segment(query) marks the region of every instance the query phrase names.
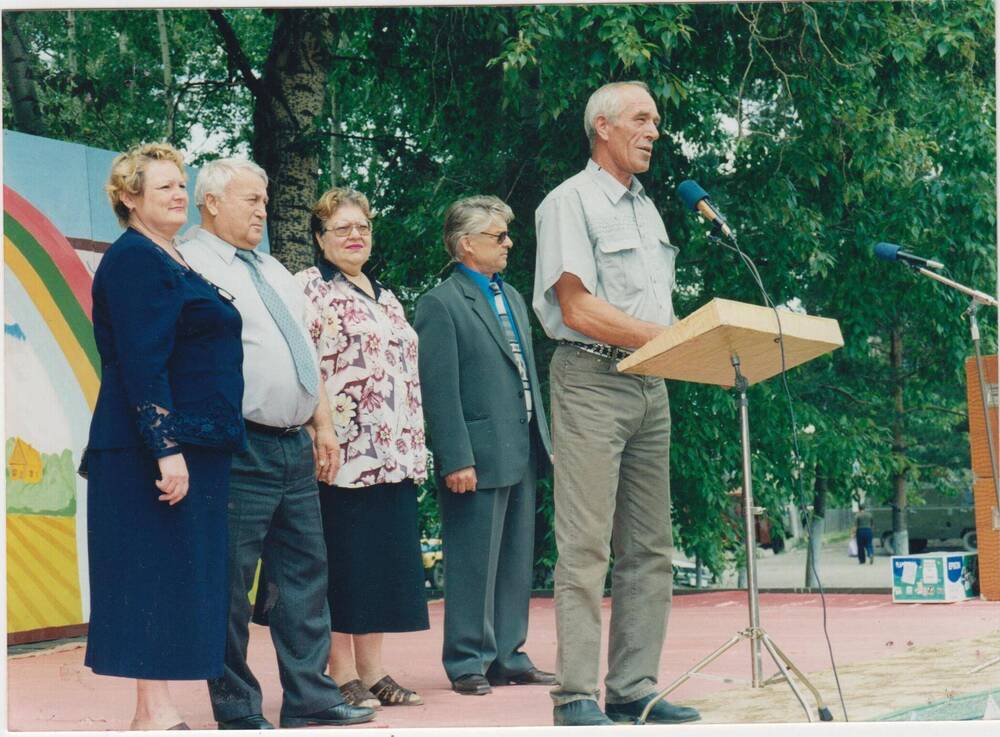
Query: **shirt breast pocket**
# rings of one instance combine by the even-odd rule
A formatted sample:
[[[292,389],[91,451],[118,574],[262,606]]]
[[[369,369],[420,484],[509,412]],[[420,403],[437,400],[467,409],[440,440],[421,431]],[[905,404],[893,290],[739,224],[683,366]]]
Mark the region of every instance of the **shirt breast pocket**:
[[[609,302],[621,308],[632,299],[637,292],[641,291],[643,270],[639,239],[635,237],[619,235],[606,236],[598,240],[595,252],[598,276],[598,286],[602,288]]]
[[[675,279],[674,276],[675,272],[676,256],[678,251],[677,247],[671,244],[664,235],[660,241],[660,247],[656,249],[656,267],[667,285],[668,289],[672,291]]]

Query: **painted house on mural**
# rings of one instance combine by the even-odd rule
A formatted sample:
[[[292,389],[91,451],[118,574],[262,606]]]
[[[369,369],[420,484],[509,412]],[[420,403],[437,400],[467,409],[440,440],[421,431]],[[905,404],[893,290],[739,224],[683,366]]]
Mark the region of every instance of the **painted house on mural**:
[[[7,458],[7,473],[8,481],[22,481],[29,484],[38,484],[42,479],[42,462],[40,453],[20,438],[13,438],[13,447]]]
[[[82,633],[89,618],[86,530],[86,482],[75,474],[87,437],[100,381],[100,360],[92,334],[91,279],[102,255],[121,232],[103,189],[115,152],[12,132],[3,131],[5,410],[5,423],[8,643],[14,643]],[[199,222],[192,198],[188,223]],[[188,169],[191,181],[197,172]]]

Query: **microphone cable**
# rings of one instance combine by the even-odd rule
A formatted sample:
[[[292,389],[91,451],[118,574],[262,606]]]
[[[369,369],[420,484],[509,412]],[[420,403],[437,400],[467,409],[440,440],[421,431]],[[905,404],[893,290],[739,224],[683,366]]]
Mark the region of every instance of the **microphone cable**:
[[[836,663],[828,630],[828,616],[824,590],[816,566],[816,556],[811,554],[812,548],[812,517],[816,511],[806,513],[805,496],[802,484],[802,461],[797,438],[798,432],[793,400],[787,380],[784,337],[777,308],[769,296],[754,262],[740,247],[734,232],[729,237],[729,243],[718,236],[715,231],[721,231],[721,226],[717,223],[707,235],[709,240],[737,254],[750,273],[766,304],[775,314],[778,330],[778,340],[781,362],[781,381],[790,417],[792,434],[793,459],[798,471],[795,475],[798,498],[797,507],[800,517],[808,520],[806,527],[807,557],[812,575],[816,582],[821,601],[823,631],[839,699],[845,722],[850,722],[848,715]]]

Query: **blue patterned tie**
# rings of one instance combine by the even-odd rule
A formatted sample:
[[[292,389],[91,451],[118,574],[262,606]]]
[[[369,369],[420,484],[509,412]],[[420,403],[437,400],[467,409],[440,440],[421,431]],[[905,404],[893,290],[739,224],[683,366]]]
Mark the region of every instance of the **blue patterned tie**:
[[[522,384],[523,394],[528,422],[533,418],[533,407],[530,381],[521,346],[514,329],[511,317],[507,310],[506,304],[499,284],[495,281],[490,281],[489,286],[494,297],[494,301],[503,333],[511,348]]]
[[[258,262],[260,258],[255,252],[237,248],[236,255],[247,265],[254,284],[264,304],[280,330],[290,350],[296,370],[298,379],[303,389],[312,396],[317,396],[318,378],[313,357],[314,351],[307,341],[300,327],[277,292],[264,278],[260,272]]]

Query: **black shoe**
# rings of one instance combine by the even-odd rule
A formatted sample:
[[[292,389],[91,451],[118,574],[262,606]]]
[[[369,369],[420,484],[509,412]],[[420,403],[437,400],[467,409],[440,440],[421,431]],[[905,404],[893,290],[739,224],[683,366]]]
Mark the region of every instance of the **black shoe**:
[[[553,722],[555,726],[613,726],[614,722],[602,712],[595,701],[591,699],[582,699],[555,706],[553,710]]]
[[[535,667],[532,667],[527,670],[520,673],[505,676],[495,675],[487,673],[487,678],[490,685],[495,686],[518,685],[555,685],[557,682],[554,674],[543,671]]]
[[[275,727],[260,714],[253,714],[245,716],[216,723],[219,730],[271,730]]]
[[[354,706],[346,703],[341,703],[318,712],[301,716],[280,716],[280,728],[291,728],[317,725],[338,726],[357,724],[373,720],[375,716],[375,711],[367,707]]]
[[[672,704],[661,699],[652,709],[644,722],[648,724],[672,724],[696,721],[701,718],[700,714],[696,709]],[[606,704],[606,715],[615,722],[633,722],[641,715],[647,704],[655,698],[655,694],[651,694],[631,702],[614,704]]]
[[[467,695],[483,695],[491,693],[492,690],[489,682],[484,676],[477,674],[467,674],[459,677],[452,681],[452,690],[460,694]]]

